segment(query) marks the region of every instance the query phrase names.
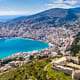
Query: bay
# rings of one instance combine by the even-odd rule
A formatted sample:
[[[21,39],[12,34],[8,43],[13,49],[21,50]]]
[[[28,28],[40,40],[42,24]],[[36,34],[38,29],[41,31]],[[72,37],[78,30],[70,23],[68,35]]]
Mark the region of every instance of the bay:
[[[13,54],[21,52],[29,52],[37,50],[41,50],[49,47],[48,44],[48,43],[43,42],[35,40],[28,39],[20,38],[8,38],[4,39],[0,39],[0,59],[10,56]]]

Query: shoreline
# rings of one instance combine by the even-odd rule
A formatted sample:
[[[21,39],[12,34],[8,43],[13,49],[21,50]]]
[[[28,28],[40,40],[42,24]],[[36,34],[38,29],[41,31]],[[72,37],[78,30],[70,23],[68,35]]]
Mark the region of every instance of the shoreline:
[[[14,58],[18,56],[20,56],[27,55],[25,56],[29,55],[33,55],[34,53],[38,54],[42,51],[44,51],[48,49],[49,48],[44,48],[46,49],[36,50],[30,51],[26,52],[28,51],[22,52],[13,53],[12,55],[5,57],[1,59],[0,60],[2,60]]]
[[[42,41],[38,40],[37,40],[35,41],[45,42],[43,43],[48,44],[48,47],[43,49],[34,50],[30,51],[26,51],[22,52],[22,51],[16,53],[12,53],[12,55],[2,58],[0,60],[3,60],[15,57],[20,55],[21,54],[25,54],[30,55],[34,53],[41,53],[39,52],[44,51],[48,49],[50,49],[48,48],[55,46],[53,44]],[[34,40],[34,41],[36,40],[28,38],[18,37],[7,37],[5,38],[0,38],[3,39],[7,39],[16,38],[14,39],[18,38],[17,39],[19,38],[27,40],[27,39],[30,40]]]

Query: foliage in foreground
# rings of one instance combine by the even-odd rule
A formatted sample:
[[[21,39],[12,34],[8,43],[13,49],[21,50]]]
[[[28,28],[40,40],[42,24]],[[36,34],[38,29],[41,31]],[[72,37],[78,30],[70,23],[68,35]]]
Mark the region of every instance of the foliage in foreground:
[[[72,45],[70,51],[71,49],[71,52],[74,56],[78,54],[80,51],[80,31],[76,36],[76,37]]]
[[[4,73],[1,75],[0,76],[0,80],[71,80],[71,77],[66,75],[65,74],[61,72],[53,71],[53,69],[51,69],[51,66],[48,66],[46,71],[45,69],[44,71],[45,66],[47,65],[49,65],[49,60],[37,60],[39,61],[34,61],[29,63],[17,68],[18,69],[13,69],[8,72]]]

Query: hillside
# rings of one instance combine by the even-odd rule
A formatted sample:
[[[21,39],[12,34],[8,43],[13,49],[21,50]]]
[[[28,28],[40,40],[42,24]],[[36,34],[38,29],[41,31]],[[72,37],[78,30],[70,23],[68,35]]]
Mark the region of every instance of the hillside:
[[[70,25],[80,18],[80,8],[76,8],[68,9],[55,8],[55,9],[46,10],[46,11],[33,15],[29,16],[22,16],[18,18],[16,18],[5,23],[4,22],[5,26],[13,27],[18,25],[21,24],[23,24],[19,26],[21,27],[23,25],[24,26],[31,27],[35,28],[33,27],[47,27],[45,26],[50,27],[51,26],[56,27],[60,27],[64,25],[65,24],[70,24]],[[1,24],[0,26],[2,26]]]
[[[2,74],[0,74],[0,80],[71,80],[71,77],[67,75],[62,72],[58,71],[58,72],[53,70],[49,65],[48,69],[49,67],[48,71],[44,71],[45,66],[48,64],[49,64],[49,60],[37,60],[39,61],[34,61],[26,64],[20,67],[19,67],[16,69],[12,68],[14,69],[10,70],[9,71]]]
[[[74,55],[78,55],[76,54],[80,55],[80,31],[76,36],[75,40],[74,40],[72,45],[71,46],[71,53]]]

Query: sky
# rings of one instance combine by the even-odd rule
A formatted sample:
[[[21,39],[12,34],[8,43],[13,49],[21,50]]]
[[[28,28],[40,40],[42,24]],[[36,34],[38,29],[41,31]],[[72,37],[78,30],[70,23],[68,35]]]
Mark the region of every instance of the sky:
[[[48,9],[55,8],[67,8],[68,9],[69,8],[80,7],[80,0],[0,0],[0,15],[30,15],[35,14]]]

